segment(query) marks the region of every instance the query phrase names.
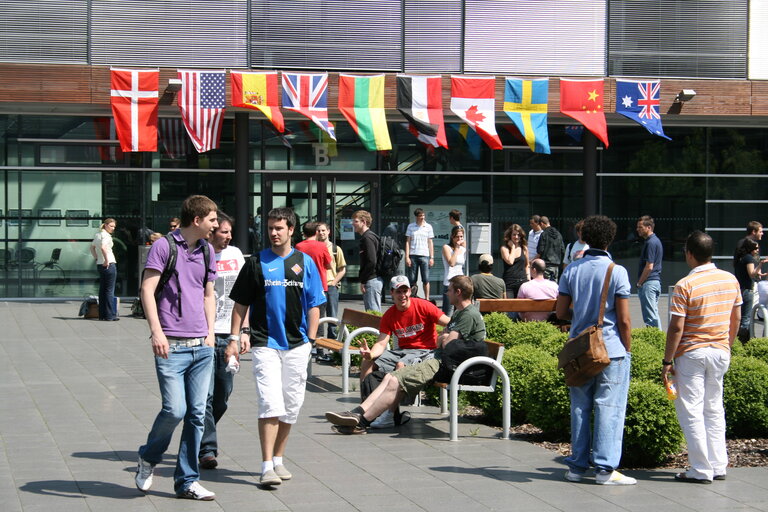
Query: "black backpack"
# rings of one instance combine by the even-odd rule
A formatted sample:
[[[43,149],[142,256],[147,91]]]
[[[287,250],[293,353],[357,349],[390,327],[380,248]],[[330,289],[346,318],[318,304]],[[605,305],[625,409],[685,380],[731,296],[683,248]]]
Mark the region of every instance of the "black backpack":
[[[455,339],[443,347],[443,350],[440,362],[440,366],[434,380],[441,383],[450,383],[454,372],[462,362],[472,357],[489,355],[487,344],[483,341],[471,341],[460,339]],[[460,379],[459,383],[467,385],[487,385],[493,369],[485,365],[473,365],[465,370]]]
[[[177,243],[171,232],[164,236],[169,245],[169,254],[165,264],[155,291],[155,299],[158,300],[164,288],[173,276],[175,276],[178,284],[178,273],[175,268],[178,255]],[[207,282],[211,255],[210,254],[210,246],[207,241],[201,239],[205,271],[203,281],[203,289]],[[137,298],[132,306],[132,312],[134,316],[144,318],[144,310],[140,298]],[[182,309],[182,290],[179,285],[178,301],[179,317],[183,316]],[[142,280],[143,282],[144,272],[142,272]]]
[[[378,276],[383,277],[387,277],[396,275],[402,257],[399,245],[397,241],[394,237],[384,235],[379,238],[376,271]]]

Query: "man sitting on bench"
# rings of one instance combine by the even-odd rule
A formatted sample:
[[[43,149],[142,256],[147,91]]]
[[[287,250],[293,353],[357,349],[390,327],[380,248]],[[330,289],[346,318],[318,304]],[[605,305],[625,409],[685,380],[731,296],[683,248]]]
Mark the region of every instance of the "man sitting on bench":
[[[437,339],[437,349],[431,359],[404,367],[386,375],[381,383],[362,404],[351,411],[343,412],[326,412],[326,419],[335,425],[334,430],[342,434],[365,434],[367,428],[374,420],[385,412],[394,410],[405,396],[413,397],[434,380],[439,368],[442,348],[454,340],[459,339],[480,343],[484,343],[486,333],[484,321],[476,305],[472,304],[473,286],[471,279],[466,276],[455,276],[448,281],[447,296],[455,311],[442,334]],[[397,306],[399,296],[410,293],[409,287],[403,292],[393,290],[393,297]],[[374,349],[369,350],[364,341],[360,350],[362,354],[370,354]],[[392,280],[394,285],[395,280],[404,276],[398,276]]]
[[[388,309],[381,319],[379,330],[380,334],[376,342],[369,348],[366,344],[359,349],[362,358],[360,374],[361,386],[366,377],[374,371],[379,370],[388,373],[408,365],[422,362],[433,357],[437,336],[436,325],[446,326],[451,319],[429,301],[411,296],[410,282],[407,277],[401,275],[392,277],[390,283],[390,290],[394,306]],[[383,425],[389,426],[395,420],[392,415],[386,414],[378,421]],[[387,345],[391,336],[396,336],[398,343],[398,349],[388,350]]]
[[[546,279],[544,274],[546,267],[544,260],[540,259],[534,259],[530,265],[531,280],[524,283],[520,286],[517,298],[522,299],[526,298],[536,300],[556,299],[558,295],[558,285],[553,281]],[[520,312],[519,315],[523,321],[547,321],[552,313],[550,312]]]

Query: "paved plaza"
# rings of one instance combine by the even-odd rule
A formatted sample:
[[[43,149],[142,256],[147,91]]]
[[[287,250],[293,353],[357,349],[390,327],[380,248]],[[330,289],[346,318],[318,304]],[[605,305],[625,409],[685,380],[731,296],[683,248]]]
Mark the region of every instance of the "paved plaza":
[[[342,512],[349,511],[458,511],[507,510],[516,512],[565,510],[694,511],[768,510],[768,470],[764,468],[730,468],[727,479],[706,486],[673,482],[673,470],[627,471],[639,484],[628,488],[595,486],[591,477],[579,485],[563,481],[564,466],[557,454],[519,440],[500,441],[499,431],[482,425],[460,423],[460,442],[448,441],[448,419],[431,407],[412,408],[414,420],[399,429],[374,431],[364,436],[334,435],[322,414],[328,410],[346,410],[358,397],[340,395],[340,371],[332,366],[315,365],[301,417],[290,438],[285,462],[295,478],[270,491],[257,487],[260,464],[254,385],[248,362],[237,376],[229,410],[219,424],[220,445],[219,470],[202,471],[202,485],[218,494],[214,503],[174,499],[172,478],[180,428],[163,462],[158,465],[153,488],[146,496],[135,488],[133,480],[138,446],[143,443],[160,404],[146,321],[123,316],[120,322],[89,321],[77,317],[78,302],[0,302],[0,511],[151,511],[193,510]],[[633,319],[640,315],[634,298]],[[122,305],[120,313],[128,316],[128,305]]]

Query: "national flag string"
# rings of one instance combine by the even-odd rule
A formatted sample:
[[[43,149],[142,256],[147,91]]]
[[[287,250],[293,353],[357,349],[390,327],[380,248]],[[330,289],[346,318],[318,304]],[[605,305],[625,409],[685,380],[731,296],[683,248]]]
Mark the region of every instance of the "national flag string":
[[[651,133],[670,140],[664,133],[659,112],[660,100],[660,80],[639,81],[616,79],[616,112],[642,125]]]

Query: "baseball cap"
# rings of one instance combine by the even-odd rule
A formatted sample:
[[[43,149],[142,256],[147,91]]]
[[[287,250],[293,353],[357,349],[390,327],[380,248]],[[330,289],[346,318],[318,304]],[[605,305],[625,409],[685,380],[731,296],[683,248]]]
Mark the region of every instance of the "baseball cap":
[[[402,275],[392,277],[390,284],[390,289],[397,289],[403,286],[410,288],[410,283],[407,277]]]
[[[482,254],[479,258],[479,264],[482,264],[493,265],[493,259],[492,255],[485,253],[487,254]]]

